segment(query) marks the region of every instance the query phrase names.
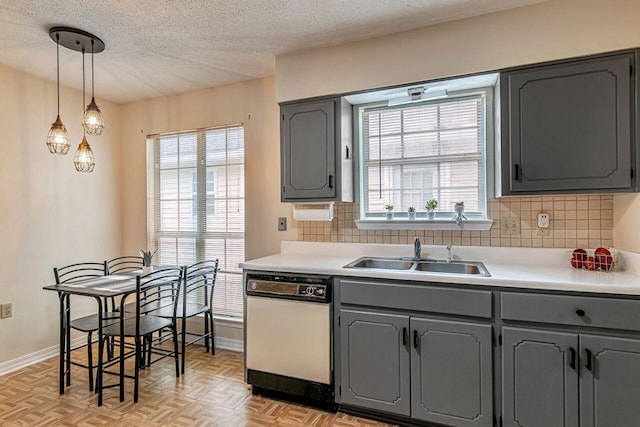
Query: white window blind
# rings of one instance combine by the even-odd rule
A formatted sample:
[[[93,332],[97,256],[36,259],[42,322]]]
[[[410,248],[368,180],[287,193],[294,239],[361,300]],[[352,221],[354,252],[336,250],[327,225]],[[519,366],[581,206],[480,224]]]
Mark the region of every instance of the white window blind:
[[[241,317],[243,304],[242,272],[238,264],[244,260],[245,249],[244,196],[244,130],[242,126],[228,126],[148,136],[148,245],[150,249],[159,251],[155,263],[185,265],[199,261],[218,258],[220,262],[214,296],[214,314]]]
[[[485,96],[480,94],[465,97],[392,107],[376,107],[363,109],[361,119],[363,170],[362,205],[363,217],[379,217],[383,215],[385,205],[392,204],[395,212],[406,212],[411,205],[419,211],[424,211],[425,201],[436,198],[439,202],[438,215],[450,219],[456,202],[464,201],[466,216],[484,217],[486,188],[484,176],[485,162]]]

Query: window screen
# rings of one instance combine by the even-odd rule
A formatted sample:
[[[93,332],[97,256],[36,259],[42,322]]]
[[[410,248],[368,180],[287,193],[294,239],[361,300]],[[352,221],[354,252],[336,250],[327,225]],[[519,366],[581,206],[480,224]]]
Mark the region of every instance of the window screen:
[[[485,95],[474,95],[461,98],[433,101],[393,107],[375,107],[362,109],[361,118],[363,171],[362,208],[364,217],[383,216],[385,205],[392,204],[395,212],[406,212],[411,205],[419,211],[425,211],[425,201],[436,198],[439,202],[438,214],[449,219],[454,211],[454,204],[462,200],[465,204],[465,215],[484,217],[485,205],[484,155],[485,139]]]
[[[241,317],[243,304],[242,272],[238,264],[244,260],[245,225],[244,220],[244,129],[240,126],[228,126],[150,136],[147,141],[148,147],[148,247],[159,251],[155,263],[186,265],[202,260],[219,258],[220,262],[214,297],[214,314]]]

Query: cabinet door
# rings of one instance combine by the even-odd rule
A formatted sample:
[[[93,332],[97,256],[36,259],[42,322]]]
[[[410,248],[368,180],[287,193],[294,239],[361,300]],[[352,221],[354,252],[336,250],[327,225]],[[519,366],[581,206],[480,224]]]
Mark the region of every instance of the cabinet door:
[[[561,333],[503,327],[503,425],[511,427],[547,427],[552,426],[575,427],[579,425],[577,360],[578,338],[576,334]]]
[[[463,322],[432,320],[411,318],[412,338],[412,418],[455,426],[493,426],[492,326]]]
[[[580,355],[582,359],[580,391],[581,401],[581,413],[582,427],[637,427],[640,423],[640,341],[627,339],[580,335]]]
[[[282,181],[283,189],[282,200],[301,199],[333,198],[336,196],[335,155],[336,132],[335,127],[335,102],[330,100],[288,105],[281,107],[282,119],[281,125]]]
[[[341,397],[343,403],[409,416],[410,412],[410,371],[408,339],[409,317],[379,313],[341,310],[340,314],[341,354]]]
[[[633,84],[630,72],[634,58],[632,53],[602,58],[597,58],[558,65],[545,66],[509,72],[502,77],[503,132],[503,194],[510,194],[543,192],[596,191],[607,189],[620,191],[632,189],[632,154],[631,143]]]

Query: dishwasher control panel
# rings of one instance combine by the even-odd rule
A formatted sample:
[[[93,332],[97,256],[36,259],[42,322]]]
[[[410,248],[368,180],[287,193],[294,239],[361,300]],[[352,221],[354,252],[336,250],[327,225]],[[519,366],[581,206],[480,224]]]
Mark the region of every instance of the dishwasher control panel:
[[[246,290],[247,295],[310,301],[322,303],[329,303],[331,300],[331,278],[324,276],[313,276],[293,275],[289,276],[277,275],[251,275],[247,277]]]

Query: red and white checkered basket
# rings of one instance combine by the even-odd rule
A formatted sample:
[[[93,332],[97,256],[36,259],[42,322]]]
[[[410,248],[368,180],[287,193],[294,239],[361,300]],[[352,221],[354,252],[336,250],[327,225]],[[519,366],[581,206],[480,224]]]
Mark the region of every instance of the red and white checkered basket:
[[[592,271],[598,271],[609,272],[614,271],[618,256],[616,252],[603,248],[599,248],[594,250],[587,250],[583,253],[575,252],[579,250],[568,251],[568,257],[572,267],[576,269],[584,269]]]

